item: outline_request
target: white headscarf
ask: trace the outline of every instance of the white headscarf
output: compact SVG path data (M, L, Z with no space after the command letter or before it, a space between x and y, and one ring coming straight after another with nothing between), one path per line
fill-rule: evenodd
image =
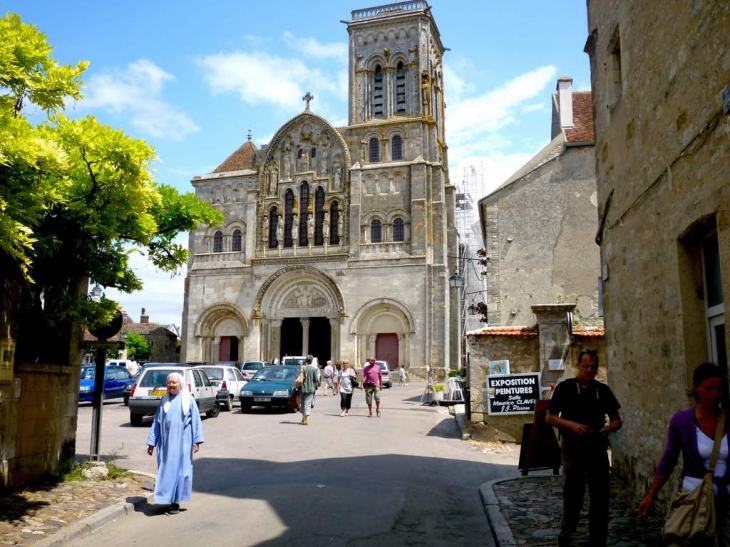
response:
M172 373L168 375L168 379L172 376L177 377L180 385L180 391L177 396L182 397L181 403L182 405L183 415L187 414L191 405L191 394L186 385L183 375L179 373ZM170 404L170 395L168 391L163 397L163 409L166 414L168 412Z

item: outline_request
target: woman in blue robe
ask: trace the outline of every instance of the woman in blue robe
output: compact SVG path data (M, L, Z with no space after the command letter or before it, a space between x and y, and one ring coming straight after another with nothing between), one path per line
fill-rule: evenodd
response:
M167 392L160 403L147 439L147 453L152 456L155 446L157 450L158 473L154 493L155 504L170 504L169 513L178 514L180 501L189 501L191 497L193 476L193 454L198 452L200 444L204 442L201 419L195 400L184 386L184 378L179 373L172 373L167 378Z

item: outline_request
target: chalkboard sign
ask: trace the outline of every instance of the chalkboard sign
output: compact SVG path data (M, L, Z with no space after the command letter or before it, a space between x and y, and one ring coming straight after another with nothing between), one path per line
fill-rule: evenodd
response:
M487 385L485 393L488 404L488 414L532 414L535 410L535 403L541 396L540 373L527 373L525 374L500 375L487 376L486 381Z

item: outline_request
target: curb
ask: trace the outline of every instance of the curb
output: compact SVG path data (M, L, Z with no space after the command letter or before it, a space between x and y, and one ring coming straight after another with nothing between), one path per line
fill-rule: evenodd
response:
M137 496L130 498L135 501L122 501L100 510L96 513L80 521L63 528L54 534L34 543L34 547L61 547L73 541L87 537L107 524L115 521L119 518L135 512L138 506L152 502L155 494L151 493L144 496ZM129 472L156 480L155 474L130 470Z
M517 544L511 531L510 527L501 513L498 500L493 491L493 485L505 481L515 480L516 477L509 477L490 481L481 485L479 491L490 528L496 544L499 547L517 546Z

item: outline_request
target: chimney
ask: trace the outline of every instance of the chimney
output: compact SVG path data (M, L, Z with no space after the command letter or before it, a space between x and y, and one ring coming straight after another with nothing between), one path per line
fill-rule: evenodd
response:
M145 312L145 308L142 308L141 310L140 323L146 324L144 323L149 323L149 317Z
M562 77L558 79L557 87L558 103L558 111L561 129L574 127L573 116L572 87L573 78L569 77Z

